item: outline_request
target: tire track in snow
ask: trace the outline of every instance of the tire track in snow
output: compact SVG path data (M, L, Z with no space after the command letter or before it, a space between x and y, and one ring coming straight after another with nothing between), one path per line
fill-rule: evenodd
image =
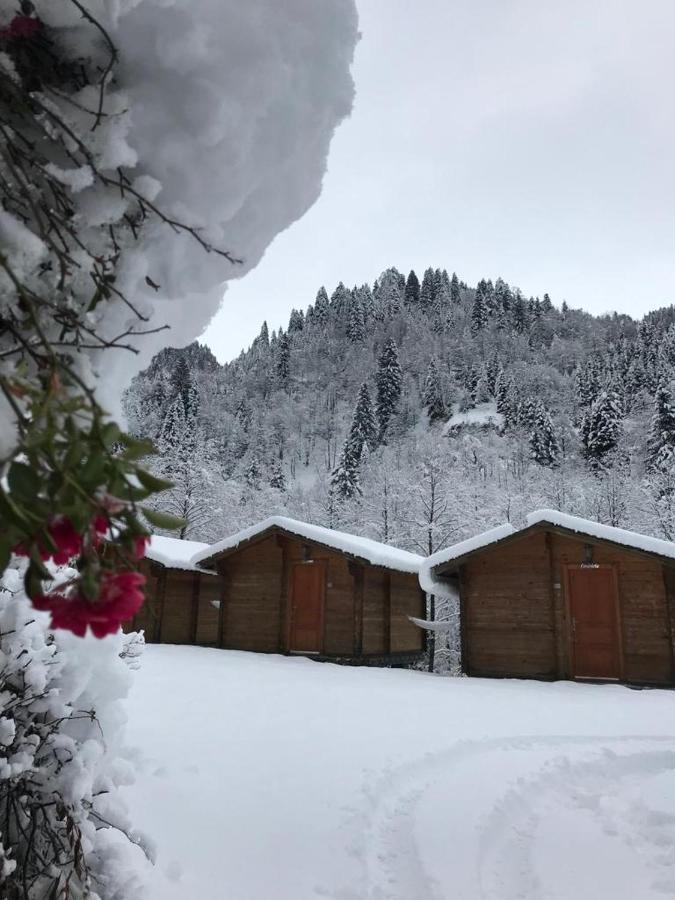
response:
M529 778L523 779L503 794L483 826L479 851L479 887L481 900L518 900L522 898L542 898L546 896L545 886L541 884L533 864L532 851L537 831L548 816L554 816L564 806L577 811L584 809L592 813L606 834L618 837L617 823L602 812L600 800L611 795L621 777L635 775L655 775L675 769L675 750L646 750L617 754L604 747L573 761L564 756L553 757ZM634 846L639 843L642 854L653 856L650 868L673 868L675 859L661 860L647 828L640 830L635 822L629 834L624 835L626 844ZM666 816L663 823L672 826L675 819ZM672 877L664 880L672 891ZM641 739L639 743L650 745L650 739ZM652 886L653 890L661 891L656 882Z
M509 895L524 900L540 900L540 888L529 857L529 847L536 828L536 818L526 800L528 783L536 793L537 782L547 780L546 768L555 759L566 772L582 771L600 755L597 765L607 766L607 746L628 748L630 744L650 745L675 744L675 737L634 735L616 736L522 736L510 738L459 741L444 751L432 752L388 772L368 792L371 810L364 827L362 842L355 852L362 858L365 869L365 887L358 896L374 900L444 900L448 898L474 900L505 900ZM439 883L428 870L423 857L423 849L429 838L428 832L419 833L417 817L420 804L444 780L461 784L465 792L467 783L483 788L483 774L489 770L489 757L496 754L502 756L493 772L505 773L494 796L490 798L491 811L481 818L468 846L474 859L461 858L461 865L470 885L467 893L462 893L455 880ZM495 885L485 871L494 861L497 866L503 844L518 837L511 849L517 862L512 863L509 875L515 894L503 894L504 885ZM509 767L515 760L514 755L525 754L524 762L529 766L519 784L509 780ZM510 821L505 810L505 796L519 812L518 822ZM643 750L632 754L637 771L651 751ZM570 750L582 750L582 758L571 760L564 754ZM457 832L447 835L448 853L452 853ZM666 768L675 768L675 753L668 753ZM446 798L449 820L454 797L450 792ZM539 761L527 760L526 755L546 753ZM510 759L504 764L503 753Z

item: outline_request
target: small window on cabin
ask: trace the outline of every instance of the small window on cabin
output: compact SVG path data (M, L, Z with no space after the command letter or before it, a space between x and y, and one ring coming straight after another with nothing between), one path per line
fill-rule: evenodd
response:
M218 610L219 610L221 605L221 601L219 600L211 600L210 603L212 607Z

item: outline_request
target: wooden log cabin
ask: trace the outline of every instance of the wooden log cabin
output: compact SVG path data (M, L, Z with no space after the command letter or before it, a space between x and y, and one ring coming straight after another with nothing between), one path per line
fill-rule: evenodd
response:
M211 546L167 538L153 538L144 565L148 583L146 604L126 630L144 629L147 642L195 644L241 650L309 655L316 658L385 665L407 665L423 655L425 635L408 617L424 618L426 598L419 585L418 572L423 558L384 544L282 517L273 517Z
M419 576L427 591L459 600L463 671L468 675L479 676L602 680L655 685L675 684L673 625L675 614L675 544L549 510L541 510L528 516L527 527L517 531L507 524L427 558Z

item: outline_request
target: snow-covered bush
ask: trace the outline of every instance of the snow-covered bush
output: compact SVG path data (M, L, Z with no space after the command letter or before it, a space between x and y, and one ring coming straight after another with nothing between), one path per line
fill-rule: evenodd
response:
M226 280L256 264L269 242L312 204L318 196L333 128L350 110L353 90L349 68L357 33L353 0L106 0L0 0L0 575L6 579L0 595L0 812L2 897L100 897L124 900L143 895L139 876L145 856L135 843L114 788L131 776L115 745L122 732L119 706L142 641L122 645L118 627L142 604L143 575L135 571L151 528L173 528L181 522L145 502L171 484L147 472L141 461L153 450L149 442L131 439L111 418L126 382L171 333L171 343L187 342L202 330L219 305ZM53 565L77 562L55 585Z
M125 810L116 793L117 786L133 781L133 772L118 743L124 721L123 701L132 675L121 657L123 638L121 634L98 640L90 636L84 640L62 631L50 634L48 615L34 611L22 592L20 571L12 568L6 571L0 592L0 895L7 898L85 896L131 900L143 897L143 870L148 864L144 842L133 832Z

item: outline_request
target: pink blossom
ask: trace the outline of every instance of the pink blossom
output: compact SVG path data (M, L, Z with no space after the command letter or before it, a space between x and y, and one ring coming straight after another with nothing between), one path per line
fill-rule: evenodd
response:
M132 618L145 600L142 588L145 583L145 576L136 572L104 573L98 601L89 601L80 594L70 597L58 592L32 598L33 605L36 609L50 612L52 628L64 628L81 637L85 635L88 625L95 637L99 638L117 632L122 622Z

